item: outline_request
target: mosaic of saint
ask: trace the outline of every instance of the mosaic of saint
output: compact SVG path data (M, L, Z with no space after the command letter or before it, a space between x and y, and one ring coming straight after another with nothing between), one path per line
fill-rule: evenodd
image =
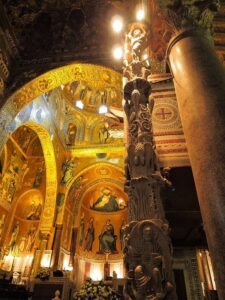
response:
M90 201L90 208L96 211L105 212L113 212L118 211L125 208L126 207L126 203L125 202L121 197L119 200L116 194L111 188L106 187L101 189L101 193L99 197L96 199Z
M12 149L8 151L12 153L9 156L9 160L6 165L5 172L1 173L0 180L0 199L6 201L11 204L13 200L17 190L21 187L22 181L25 175L25 171L27 164L27 163L22 157L19 153L19 152L14 149L12 144L10 144Z
M109 218L105 223L99 236L99 253L106 253L104 252L113 253L117 253L116 245L117 235L114 234L114 227Z

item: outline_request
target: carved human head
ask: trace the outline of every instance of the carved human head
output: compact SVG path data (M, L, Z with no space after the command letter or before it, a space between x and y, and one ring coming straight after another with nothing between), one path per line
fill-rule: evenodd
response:
M150 225L148 224L146 224L143 228L143 237L144 241L148 242L152 241L152 230Z
M138 27L137 27L133 29L132 33L131 33L133 37L137 37L138 36L142 33L142 29Z
M139 103L140 97L140 92L136 89L134 89L131 96L133 104L136 105L140 104Z
M143 276L144 272L143 271L143 267L140 265L138 265L135 269L135 273L136 277L138 277Z

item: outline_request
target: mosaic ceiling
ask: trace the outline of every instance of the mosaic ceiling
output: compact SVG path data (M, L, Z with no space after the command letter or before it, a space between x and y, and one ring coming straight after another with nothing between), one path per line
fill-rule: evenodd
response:
M115 38L111 30L109 21L113 15L121 11L121 6L116 6L105 0L91 1L90 0L78 1L71 0L59 1L53 0L49 1L31 1L27 0L23 1L4 0L3 3L5 13L18 43L20 53L24 58L28 59L45 57L46 58L54 54L60 55L63 53L71 57L93 57L97 59L103 56L108 56L108 51L110 51L112 43ZM104 31L102 29L104 23Z

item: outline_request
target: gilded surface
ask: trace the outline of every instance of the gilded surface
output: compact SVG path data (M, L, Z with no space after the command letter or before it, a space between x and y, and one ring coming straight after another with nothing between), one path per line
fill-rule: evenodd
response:
M52 70L36 78L25 85L10 97L2 108L0 112L0 136L2 137L0 145L1 150L7 139L10 124L16 116L22 109L25 106L34 99L43 94L48 92L53 89L61 85L64 85L70 82L75 81L83 81L87 83L91 88L96 89L110 88L112 87L121 92L122 87L121 76L120 74L107 68L99 66L87 64L73 64Z
M71 211L74 219L74 225L79 227L78 233L77 250L79 254L84 258L102 260L105 256L100 250L100 238L105 222L110 219L114 229L116 249L110 255L110 260L114 260L122 257L120 237L120 230L121 220L127 219L126 196L123 191L123 183L124 179L123 174L123 169L113 164L103 162L93 163L90 161L87 163L88 167L84 167L84 163L85 159L79 158L80 162L79 168L83 171L77 171L72 182L68 187L65 195L64 216L63 223L66 225ZM119 207L116 211L112 210L97 211L93 209L93 205L97 199L98 201L103 198L103 191L110 190L110 195L105 193L104 194L104 201L107 199L110 203L115 201L120 205L123 198L124 207L119 206ZM70 235L64 231L63 240L65 240L64 247L66 247L66 236Z
M45 203L42 217L40 227L40 231L44 233L50 233L53 225L53 221L55 210L56 197L57 187L57 176L56 163L55 159L54 150L50 137L48 133L44 128L37 124L33 123L26 123L26 125L36 132L40 140L42 147L45 160L46 168L46 186Z

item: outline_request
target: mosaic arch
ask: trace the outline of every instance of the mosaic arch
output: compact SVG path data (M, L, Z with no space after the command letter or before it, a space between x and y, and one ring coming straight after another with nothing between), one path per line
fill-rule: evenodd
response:
M66 201L68 200L69 194L73 185L77 183L80 177L81 178L83 179L80 181L78 186L76 187L77 195L76 194L77 201L73 207L74 211L73 211L75 218L75 223L78 222L78 217L81 206L81 202L83 198L84 193L90 188L104 180L104 182L108 182L122 190L123 190L124 184L124 171L122 167L119 167L111 163L99 162L92 164L77 174L73 181L68 188L66 193L65 196ZM90 172L91 175L96 174L100 174L91 180L87 178L87 174ZM112 173L113 171L117 173L113 179L112 177Z
M46 171L46 184L45 201L40 226L40 231L43 233L50 233L53 223L55 211L56 202L57 186L57 173L55 155L54 150L50 136L47 130L43 127L38 124L32 122L28 122L21 125L28 127L34 131L37 135L40 141L42 148L45 161Z
M30 102L41 95L62 85L75 81L80 81L87 82L89 86L94 89L113 88L121 92L122 88L122 75L108 68L96 65L76 63L74 64L68 65L55 69L48 71L50 72L45 73L24 85L7 99L0 111L0 153L10 134L10 125L18 113Z
M66 198L68 194L70 189L76 180L82 175L83 175L89 171L93 169L100 173L99 169L106 168L107 170L112 169L114 169L121 173L121 176L124 176L124 170L123 168L112 163L106 162L94 162L87 167L83 169L78 173L76 175L73 180L68 186L67 192L66 192L65 196ZM108 172L110 172L109 170ZM111 176L111 173L110 174Z

